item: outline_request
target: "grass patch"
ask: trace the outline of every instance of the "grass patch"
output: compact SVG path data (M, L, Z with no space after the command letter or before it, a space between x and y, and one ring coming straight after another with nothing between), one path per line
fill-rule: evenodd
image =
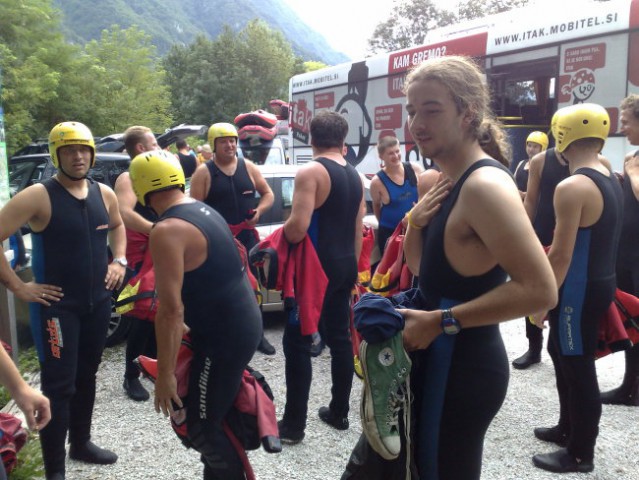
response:
M16 467L9 476L11 480L31 480L44 478L44 468L40 443L37 432L29 432L29 436L27 442L18 454L18 462Z

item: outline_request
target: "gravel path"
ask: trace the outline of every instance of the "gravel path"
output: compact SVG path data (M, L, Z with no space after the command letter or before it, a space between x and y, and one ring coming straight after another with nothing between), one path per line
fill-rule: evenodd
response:
M492 425L486 438L482 478L492 480L541 480L561 478L565 480L639 480L639 408L604 406L595 458L595 471L590 474L567 474L559 477L534 468L531 461L532 454L553 451L553 446L536 440L532 433L533 427L554 425L558 417L558 403L551 360L544 350L542 363L524 371L513 370L505 403ZM82 480L191 480L201 478L202 469L198 454L181 446L165 418L154 412L151 402L136 403L127 398L122 389L124 345L106 350L98 378L98 389L93 428L93 439L99 445L113 449L119 456L119 461L113 466L96 467L69 460L67 464L67 479ZM262 450L250 452L250 459L258 480L276 479L331 480L340 478L351 451L361 432L358 415L361 383L356 379L351 399L350 430L339 432L323 424L317 417L317 409L330 401L329 356L327 351L314 360L314 382L312 388L306 437L300 445L286 446L281 454L267 454ZM284 325L282 320L270 318L266 335L279 351L271 357L257 353L251 364L265 375L276 396L278 418L281 417L285 395L283 358L281 340ZM623 354L614 354L597 362L601 390L617 386L623 374ZM526 347L523 320L502 324L502 331L510 360L523 353Z

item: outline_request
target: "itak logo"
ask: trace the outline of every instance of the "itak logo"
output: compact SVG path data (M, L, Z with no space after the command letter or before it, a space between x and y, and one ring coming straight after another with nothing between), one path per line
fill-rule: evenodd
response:
M200 211L203 213L208 216L209 215L211 214L210 209L209 211L206 207L202 207L201 206Z

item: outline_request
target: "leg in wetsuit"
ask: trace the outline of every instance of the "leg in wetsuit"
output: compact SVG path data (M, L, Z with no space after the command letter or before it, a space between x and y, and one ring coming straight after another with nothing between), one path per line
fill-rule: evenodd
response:
M40 433L45 469L48 476L53 473L65 471L65 441L68 431L70 445L83 445L90 440L91 422L95 398L96 376L106 339L106 334L111 311L110 300L95 307L92 313L77 314L54 307L40 308L40 314L31 327L37 330L35 338L42 340L37 344L41 365L42 392L50 399L52 415L51 421Z
M336 416L343 417L347 416L349 409L349 402L354 366L352 356L352 345L350 339L350 295L356 274L353 270L350 262L336 262L325 269L329 282L325 296L320 321L324 328L323 338L331 352L332 399L329 407ZM301 336L299 323L288 323L285 329L283 340L284 352L287 359L285 372L286 376L287 394L284 422L293 430L301 431L305 429L308 410L308 401L312 377L312 370L310 352L311 336Z

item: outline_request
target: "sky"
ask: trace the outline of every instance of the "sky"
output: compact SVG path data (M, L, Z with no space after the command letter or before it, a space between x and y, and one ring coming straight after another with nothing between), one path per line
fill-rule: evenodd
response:
M307 24L323 35L330 45L349 56L353 60L364 59L367 55L367 42L377 25L389 18L393 4L392 0L283 0L292 7ZM434 0L435 4L442 8L450 9L450 5L457 3L453 0ZM534 3L545 7L555 5L556 0L529 0L529 3ZM563 0L562 7L566 7L568 4L577 5L583 4L583 0Z
M283 0L292 7L305 22L325 37L328 43L337 50L343 52L354 60L366 57L367 49L367 40L371 37L376 25L389 17L392 4L392 0Z

